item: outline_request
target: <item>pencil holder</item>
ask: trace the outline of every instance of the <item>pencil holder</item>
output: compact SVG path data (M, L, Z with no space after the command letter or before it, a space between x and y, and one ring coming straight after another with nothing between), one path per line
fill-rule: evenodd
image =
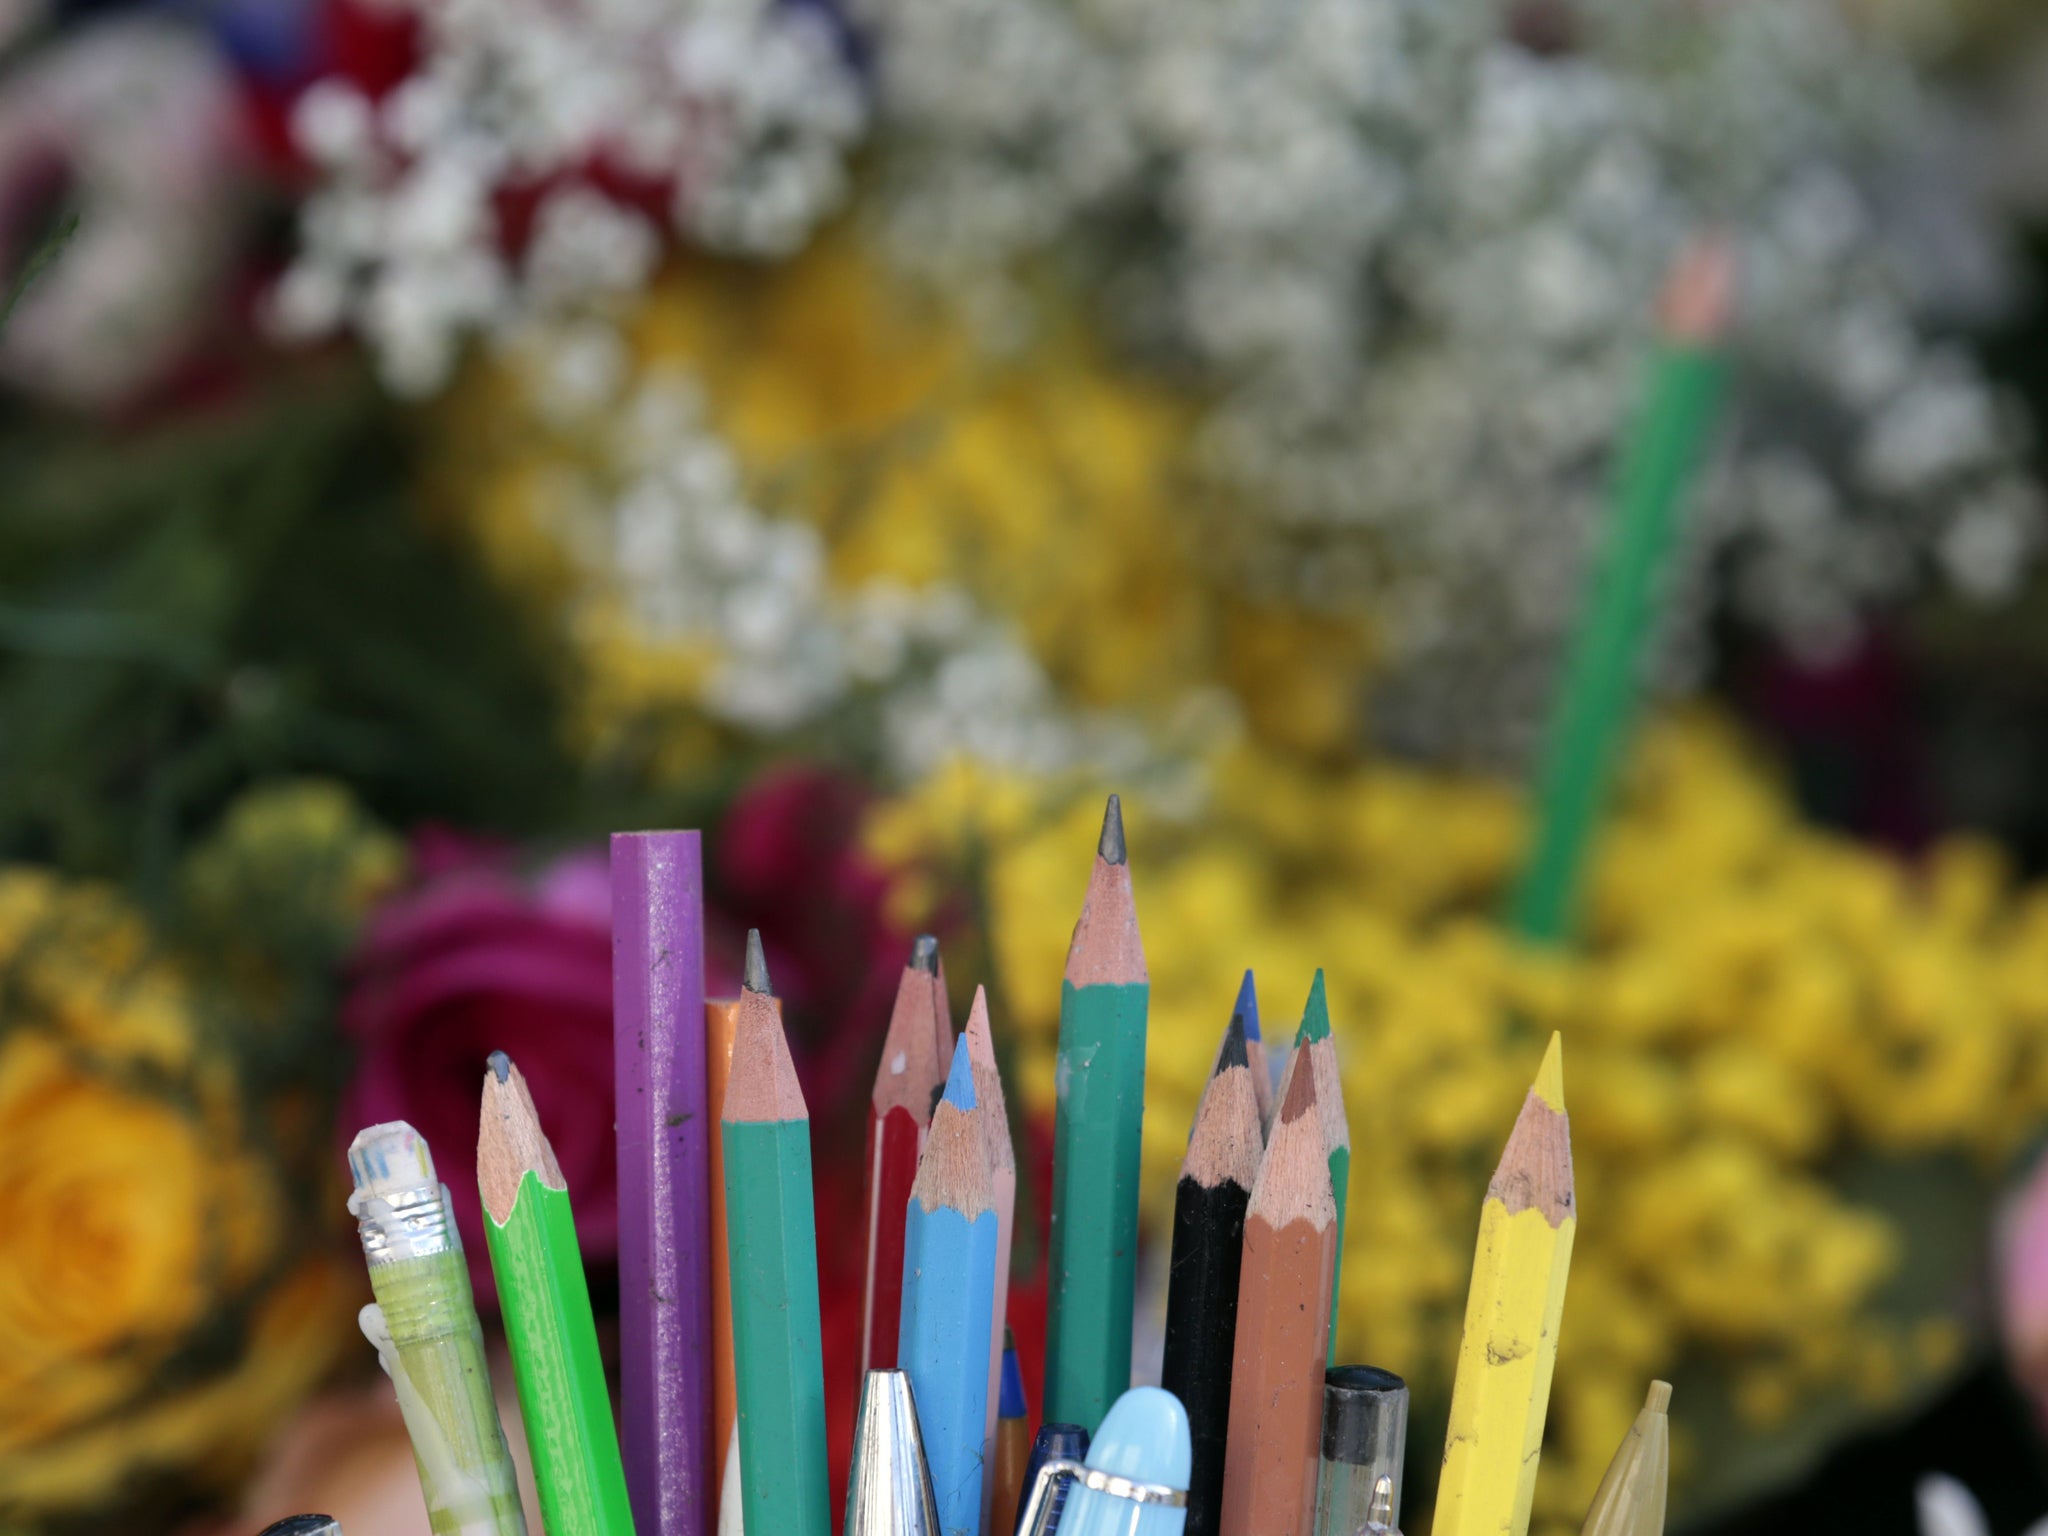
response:
M1031 1487L1019 1523L1017 1536L1046 1536L1050 1530L1056 1490L1075 1485L1140 1506L1186 1508L1187 1491L1161 1484L1139 1482L1108 1472L1088 1468L1083 1462L1066 1459L1049 1459L1041 1465Z

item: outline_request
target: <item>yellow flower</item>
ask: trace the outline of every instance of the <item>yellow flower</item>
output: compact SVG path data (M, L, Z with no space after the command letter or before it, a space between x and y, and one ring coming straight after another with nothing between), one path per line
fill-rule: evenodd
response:
M189 1378L201 1363L185 1353L202 1321L218 1325L270 1270L278 1248L282 1202L272 1167L249 1149L235 1070L196 1026L184 980L157 952L145 925L104 889L17 867L0 872L0 988L6 1027L0 1038L0 1276L0 1490L44 1487L91 1425L128 1422L174 1360ZM72 1486L77 1499L107 1496L116 1467L97 1463L99 1475Z
M2048 1095L2048 895L2010 891L1997 861L1968 845L1937 850L1922 881L1881 855L1800 826L1781 790L1732 730L1692 713L1647 731L1593 868L1593 937L1575 952L1528 951L1496 926L1523 836L1520 810L1501 786L1365 761L1334 769L1253 740L1208 764L1209 798L1192 817L1170 819L1122 786L1151 988L1144 1208L1155 1233L1165 1218L1187 1128L1243 966L1256 966L1267 1040L1289 1040L1313 969L1324 967L1353 1133L1352 1201L1340 1306L1340 1353L1402 1370L1423 1402L1443 1400L1460 1325L1478 1201L1549 1029L1563 1029L1580 1215L1538 1510L1545 1530L1576 1519L1651 1378L1709 1362L1758 1434L1820 1392L1896 1392L1955 1358L1956 1327L1938 1316L1892 1325L1872 1305L1903 1248L1904 1233L1827 1182L1843 1149L2000 1151L2041 1122ZM956 764L874 811L868 844L912 892L981 880L993 960L1015 1016L995 1022L1020 1045L1023 1071L1012 1102L1048 1115L1060 971L1100 807L1101 787Z

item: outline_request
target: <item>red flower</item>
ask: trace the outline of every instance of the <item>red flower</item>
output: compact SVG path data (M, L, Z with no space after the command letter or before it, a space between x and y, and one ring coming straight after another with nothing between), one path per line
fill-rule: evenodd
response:
M345 1140L366 1124L405 1118L427 1138L452 1198L479 1292L490 1293L474 1164L483 1063L494 1048L508 1052L525 1074L570 1189L584 1252L601 1261L615 1255L618 1223L614 1138L608 869L601 852L579 851L528 874L500 851L429 832L416 843L423 881L374 914L357 955L357 981L343 1008L343 1024L361 1052L356 1075L344 1099L340 1135Z

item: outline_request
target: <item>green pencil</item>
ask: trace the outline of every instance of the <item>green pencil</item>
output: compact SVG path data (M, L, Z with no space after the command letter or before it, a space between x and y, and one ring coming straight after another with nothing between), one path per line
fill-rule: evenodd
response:
M831 1536L820 1318L808 1114L775 1004L766 992L742 987L721 1128L726 1190L743 1520L745 1530L781 1536Z
M478 1151L478 1180L485 1211L486 1238L500 1297L545 1530L552 1536L632 1536L633 1525L619 1448L566 1182L538 1120L525 1080L502 1052L492 1052L484 1081Z
M1548 726L1538 778L1531 850L1511 907L1512 926L1524 937L1546 945L1562 943L1572 929L1590 843L1640 681L1659 577L1675 537L1683 498L1718 405L1724 372L1719 343L1729 310L1732 259L1724 243L1708 240L1682 255L1666 288L1661 340L1652 362L1642 408L1622 456L1612 515Z
M1350 1132L1344 1102L1340 1066L1329 1018L1323 969L1317 968L1287 1071L1306 1059L1314 1075L1317 1106L1327 1151L1327 1163L1336 1210L1336 1222L1329 1330L1329 1360L1335 1363L1351 1157Z
M1086 896L1074 931L1063 980L1056 1076L1057 1101L1049 1266L1049 1304L1044 1418L1049 1422L1078 1423L1093 1433L1111 1404L1129 1387L1149 983L1132 895L1119 798L1111 794Z

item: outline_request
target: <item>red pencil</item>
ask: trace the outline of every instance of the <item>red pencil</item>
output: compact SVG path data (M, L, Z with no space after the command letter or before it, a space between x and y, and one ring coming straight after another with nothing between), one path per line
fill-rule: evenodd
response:
M951 1037L950 1019L939 1015L937 983L940 973L937 941L928 935L918 939L900 981L872 1094L867 1126L863 1205L868 1237L863 1309L863 1371L897 1367L906 1215L919 1159L937 1096L943 1091L949 1060L936 1055L941 1030Z

